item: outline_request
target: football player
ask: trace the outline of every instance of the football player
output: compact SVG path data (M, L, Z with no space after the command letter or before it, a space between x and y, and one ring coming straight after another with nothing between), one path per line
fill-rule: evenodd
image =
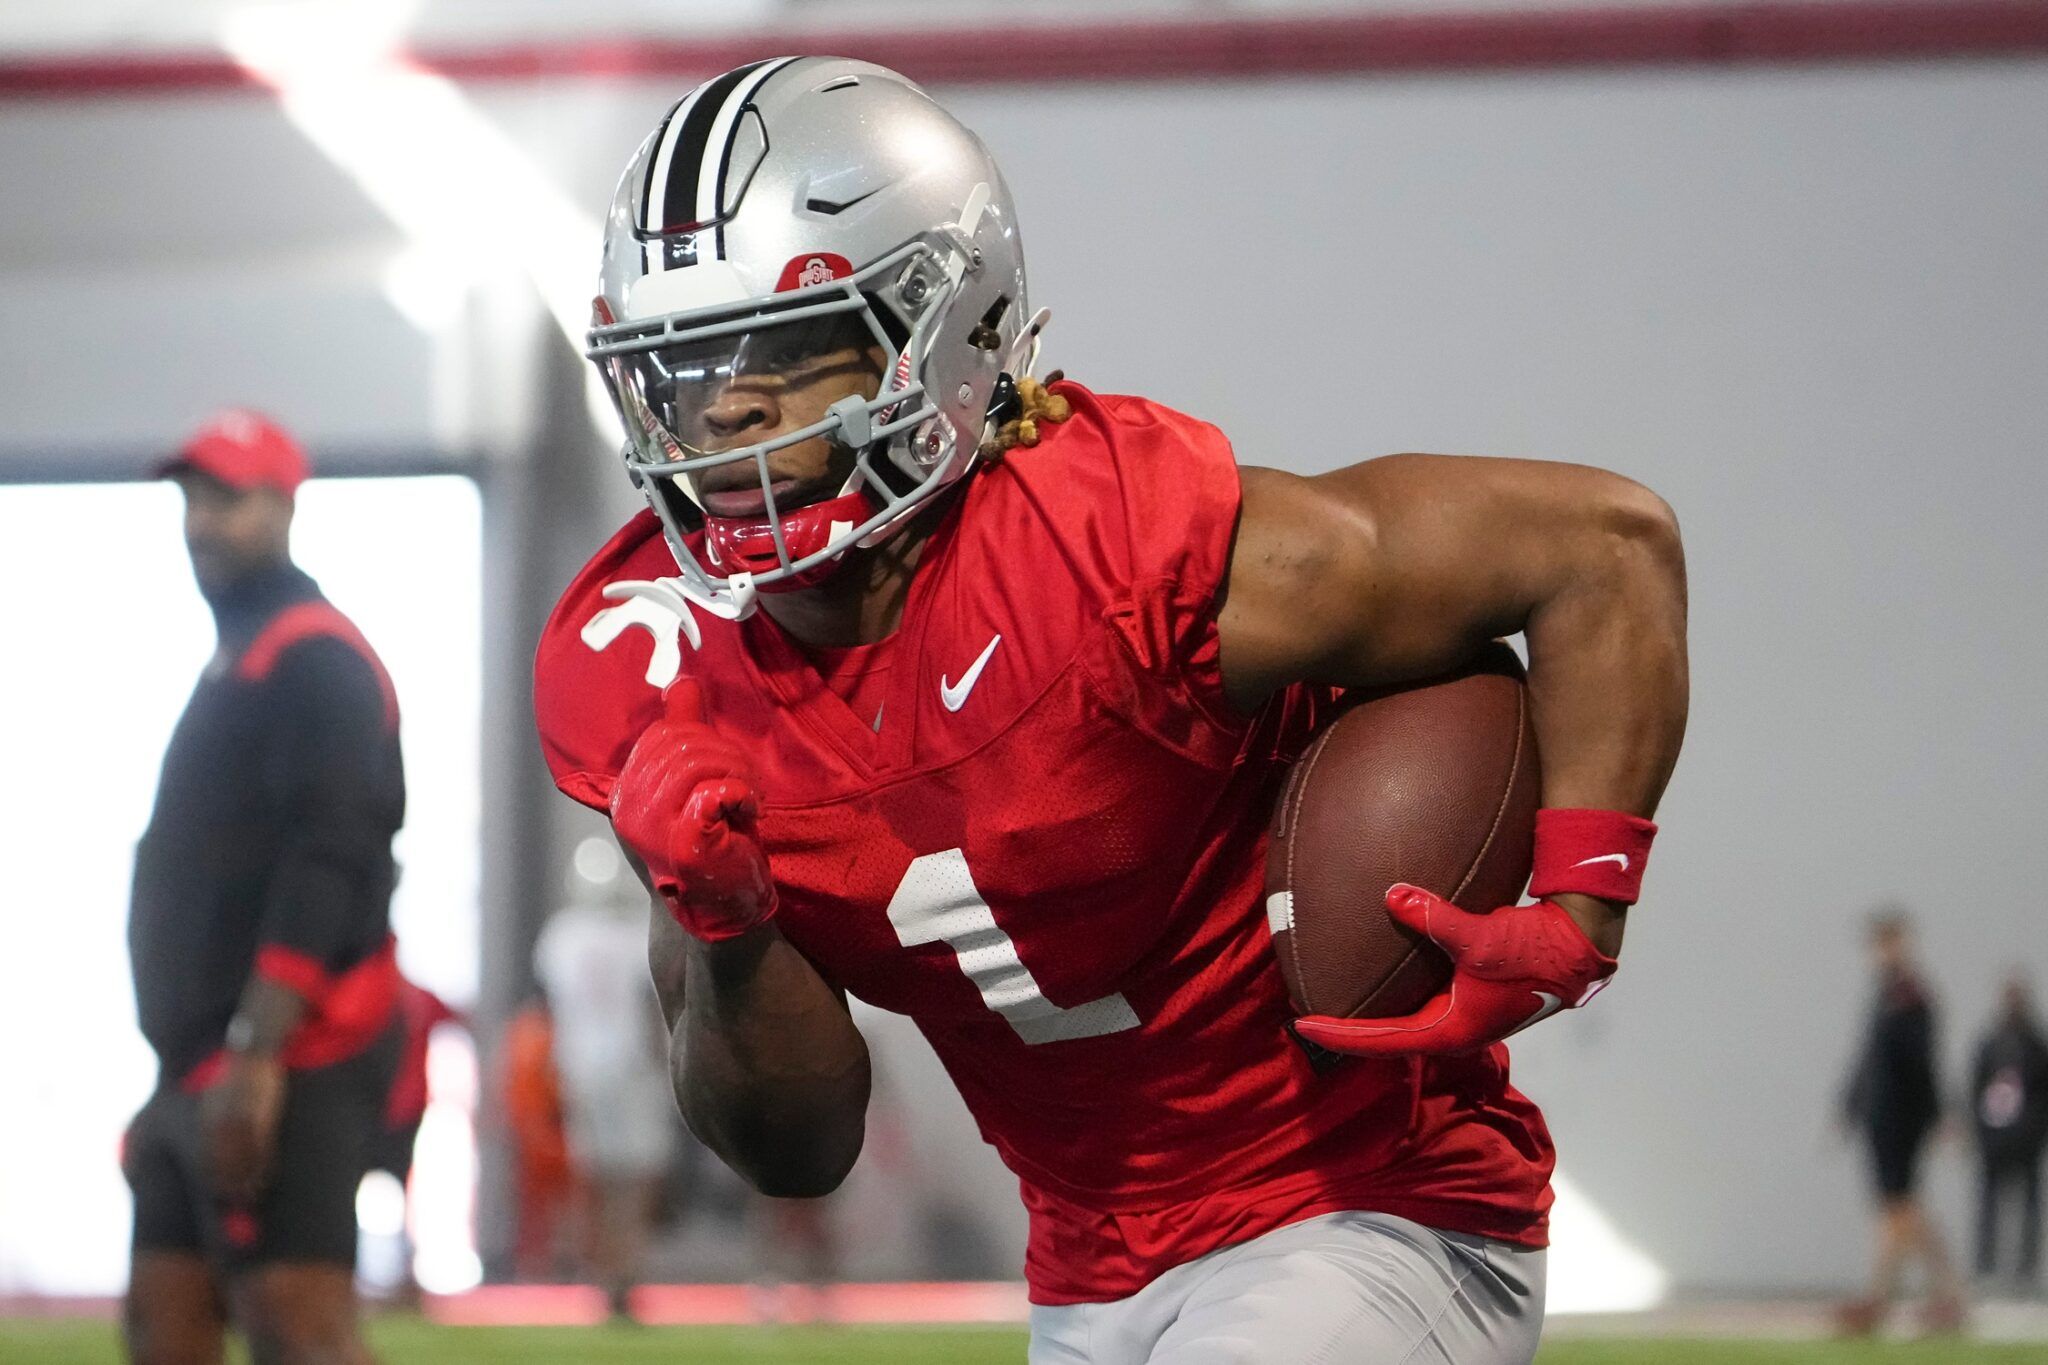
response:
M649 501L569 586L539 646L535 699L545 751L561 790L608 814L657 898L650 952L670 1027L676 1096L695 1133L765 1193L819 1196L840 1183L860 1150L870 1071L845 995L910 1015L935 1048L1027 1203L1033 1362L1529 1361L1540 1330L1551 1145L1539 1112L1509 1085L1501 1038L1557 1007L1583 1004L1611 975L1685 717L1684 584L1678 532L1666 504L1630 480L1583 466L1409 455L1368 461L1313 479L1238 464L1222 432L1157 404L1032 377L1044 314L1031 310L1014 205L984 145L911 82L866 62L797 57L748 65L707 82L675 105L628 165L610 214L590 346L627 429L626 467ZM1444 945L1456 969L1444 994L1400 1021L1293 1020L1261 906L1267 820L1279 782L1342 688L1428 678L1513 632L1525 632L1544 779L1532 903L1472 917L1414 888L1395 888L1389 910ZM1349 1056L1321 1070L1297 1039Z

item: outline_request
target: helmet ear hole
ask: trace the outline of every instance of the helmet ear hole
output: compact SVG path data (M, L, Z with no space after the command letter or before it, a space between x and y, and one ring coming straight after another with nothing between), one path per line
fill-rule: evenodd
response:
M967 337L967 343L977 349L990 352L998 351L1003 344L998 330L1002 317L1012 302L1008 295L998 296Z

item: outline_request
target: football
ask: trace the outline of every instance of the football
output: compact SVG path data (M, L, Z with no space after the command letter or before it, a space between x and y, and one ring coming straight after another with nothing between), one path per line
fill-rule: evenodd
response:
M1347 693L1339 716L1320 732L1292 768L1274 813L1266 876L1267 907L1274 947L1294 1003L1302 1013L1364 1018L1402 1016L1418 1008L1449 981L1449 961L1435 945L1392 920L1385 908L1385 892L1398 881L1425 887L1470 911L1485 912L1517 901L1529 877L1540 772L1522 666L1508 645L1496 641L1466 667L1445 677L1399 687Z

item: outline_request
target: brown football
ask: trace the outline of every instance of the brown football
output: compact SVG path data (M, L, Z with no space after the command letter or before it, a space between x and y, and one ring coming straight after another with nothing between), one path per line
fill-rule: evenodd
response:
M1435 945L1395 922L1385 910L1385 892L1397 881L1419 885L1471 911L1488 911L1517 901L1529 876L1540 772L1522 667L1510 647L1496 641L1466 668L1442 679L1346 695L1346 708L1314 740L1293 768L1275 810L1266 879L1267 905L1274 946L1294 1002L1303 1013L1350 1017L1389 1017L1412 1013L1447 983L1450 963Z

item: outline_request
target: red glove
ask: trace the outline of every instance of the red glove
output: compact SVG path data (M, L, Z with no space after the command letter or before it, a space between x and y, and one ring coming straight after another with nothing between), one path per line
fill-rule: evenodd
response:
M647 727L636 741L611 796L611 820L619 838L646 864L655 887L680 925L693 936L710 943L735 937L770 920L776 910L776 896L765 853L757 838L758 805L749 764L741 750L703 722L697 683L683 678L664 693L664 715Z
M1398 883L1388 891L1387 904L1392 918L1435 941L1452 958L1453 976L1447 988L1409 1016L1383 1019L1348 1019L1314 1015L1297 1019L1295 1029L1302 1039L1334 1052L1365 1056L1444 1055L1479 1050L1563 1008L1582 1006L1608 982L1617 967L1615 960L1600 953L1564 910L1548 900L1479 914L1468 912L1419 887Z

